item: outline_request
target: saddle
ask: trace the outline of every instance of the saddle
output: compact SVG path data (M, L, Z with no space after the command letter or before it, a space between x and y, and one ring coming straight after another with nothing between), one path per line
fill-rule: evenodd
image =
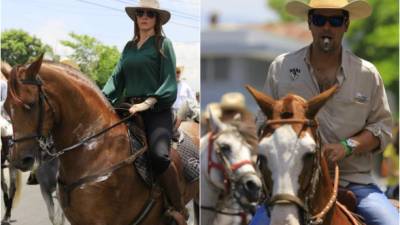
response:
M185 180L189 183L196 182L199 178L199 156L196 149L197 149L191 137L185 133L176 128L175 134L179 134L172 138L171 155L178 155L179 160L178 161L183 169L183 173ZM144 122L140 114L135 114L127 123L131 144L131 150L133 154L144 146L147 146L147 140L145 130ZM150 187L157 183L152 168L147 152L146 152L134 161L134 165L143 181ZM130 114L127 110L131 106L129 103L122 103L116 110L118 115L122 118Z
M350 190L342 187L339 187L337 196L337 200L338 200L337 204L350 219L354 218L356 220L352 222L355 224L365 224L365 221L363 217L358 214L355 213L357 202L355 194Z

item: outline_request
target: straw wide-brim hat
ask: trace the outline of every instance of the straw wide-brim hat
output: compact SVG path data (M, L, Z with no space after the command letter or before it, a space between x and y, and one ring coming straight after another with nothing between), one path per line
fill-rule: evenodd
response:
M141 9L150 9L156 11L159 15L161 24L163 25L167 23L169 20L171 16L170 12L166 10L160 8L160 4L159 4L158 0L140 0L138 4L138 6L132 7L126 7L125 10L129 17L134 21L136 20L136 10Z
M210 119L210 110L215 117L220 118L222 114L220 106L220 104L216 102L211 102L213 103L209 103L206 107L206 109L203 114L202 118L206 119Z
M299 0L295 0L293 1L289 1L286 5L286 9L289 14L299 17L307 19L309 10L316 9L340 9L345 10L349 12L349 16L351 20L358 19L362 19L368 17L372 13L372 9L368 2L364 0L354 0L350 1L346 0L311 0L308 4Z
M220 102L220 106L221 110L232 110L245 111L246 109L246 104L244 95L238 92L231 92L224 94L221 98Z

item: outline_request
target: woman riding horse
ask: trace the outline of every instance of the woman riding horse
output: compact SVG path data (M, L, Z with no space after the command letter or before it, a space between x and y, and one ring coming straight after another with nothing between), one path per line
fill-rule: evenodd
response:
M129 111L131 114L139 113L144 120L146 134L149 145L149 150L153 168L155 173L159 178L160 183L166 191L169 199L175 208L187 219L188 215L185 209L179 184L179 178L176 166L171 161L169 154L173 127L171 107L175 100L177 95L177 83L175 77L176 60L171 41L162 34L162 25L166 24L170 18L170 13L160 8L157 0L141 0L138 7L127 7L126 11L128 15L134 22L134 38L126 44L121 57L113 73L103 89L104 93L112 104L117 104L122 97L127 97L128 101L133 104Z

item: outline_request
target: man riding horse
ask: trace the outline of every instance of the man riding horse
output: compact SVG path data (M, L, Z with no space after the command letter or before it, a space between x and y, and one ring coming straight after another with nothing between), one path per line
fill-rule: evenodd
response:
M312 0L307 4L300 1L292 1L286 4L286 10L292 15L307 19L313 39L311 44L295 52L281 55L271 63L265 85L264 92L275 99L279 99L291 92L308 99L338 84L338 89L336 93L326 104L317 115L324 153L330 162L337 162L340 168L340 185L354 192L357 200L356 212L365 218L367 225L384 225L398 224L398 213L374 182L371 173L373 155L382 151L391 138L391 115L382 79L379 73L373 64L356 56L342 46L343 35L348 30L351 20L367 18L373 10L365 0L348 1L344 0ZM266 120L260 112L256 121L261 122Z

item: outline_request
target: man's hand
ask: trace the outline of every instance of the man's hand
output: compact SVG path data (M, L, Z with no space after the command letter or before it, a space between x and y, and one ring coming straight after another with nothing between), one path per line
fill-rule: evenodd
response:
M336 144L327 144L323 145L322 149L327 159L331 162L336 162L345 158L346 154L345 148L342 144L338 143Z
M132 114L136 114L134 113L139 112L147 110L153 106L157 101L156 98L152 97L148 97L144 102L137 104L133 104L129 110L129 112Z

